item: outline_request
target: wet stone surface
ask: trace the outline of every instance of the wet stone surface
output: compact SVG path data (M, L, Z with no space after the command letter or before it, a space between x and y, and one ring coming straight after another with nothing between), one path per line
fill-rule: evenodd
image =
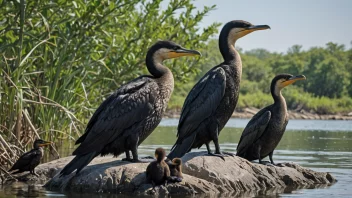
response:
M210 156L206 156L204 152L194 152L188 154L182 158L183 163L184 180L179 183L169 183L165 186L157 186L154 190L151 184L146 183L145 171L148 163L134 163L124 162L119 159L110 156L104 157L97 157L77 175L73 173L67 176L59 178L57 174L72 158L72 157L63 158L43 164L37 167L37 173L40 177L24 174L17 179L20 181L35 183L46 183L45 186L48 190L64 192L70 192L85 193L89 192L102 193L107 192L112 193L142 195L196 195L203 195L226 194L237 195L241 194L250 196L255 195L261 192L280 193L293 189L308 188L318 188L331 185L337 181L331 174L323 172L316 172L293 163L281 163L280 166L270 166L253 163L238 157L226 157L225 161L217 157Z

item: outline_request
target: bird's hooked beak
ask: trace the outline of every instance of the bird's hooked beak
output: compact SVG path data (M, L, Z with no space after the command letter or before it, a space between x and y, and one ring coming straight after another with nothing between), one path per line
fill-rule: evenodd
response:
M232 37L232 42L230 43L233 43L238 39L252 32L259 30L263 30L270 29L270 26L266 25L253 25L248 27L242 28L240 28L240 31L236 30L238 28L235 28L233 33L232 34L231 39Z
M170 51L169 53L168 51L168 58L174 58L184 56L193 56L197 55L201 56L201 53L199 51L182 48L178 48L180 49Z
M49 145L50 145L54 142L49 141L45 141L44 143L38 145L41 147Z
M245 28L247 32L248 31L253 32L253 31L262 30L271 29L270 26L266 25L255 25Z
M283 87L285 87L297 81L302 80L306 80L306 77L303 75L296 75L298 76L293 76L287 80L282 83Z

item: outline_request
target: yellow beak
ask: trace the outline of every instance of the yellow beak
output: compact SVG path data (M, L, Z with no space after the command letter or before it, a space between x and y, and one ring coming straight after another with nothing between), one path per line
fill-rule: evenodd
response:
M236 33L235 38L236 41L237 39L242 37L252 32L259 30L263 30L270 29L270 26L266 25L254 25L249 27L243 28L243 30L241 31Z
M186 49L182 48L172 51L168 52L168 58L175 58L183 56L193 56L197 55L201 56L201 53L199 51Z
M39 146L45 146L50 145L54 142L47 141L49 142L42 143L44 144L39 144Z
M302 80L306 80L306 77L303 75L296 75L298 76L294 76L289 79L286 81L282 83L283 87L285 87L297 81Z

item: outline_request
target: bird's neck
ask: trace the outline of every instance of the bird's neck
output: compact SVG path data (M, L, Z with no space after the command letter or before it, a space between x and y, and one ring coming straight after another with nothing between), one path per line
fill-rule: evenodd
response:
M146 64L149 72L155 77L158 84L161 90L159 91L163 92L162 96L164 104L168 104L167 103L170 98L174 88L174 78L172 73L171 70L162 64L163 60L164 59L159 58L156 56L151 55L146 57Z
M281 92L281 89L277 88L275 88L271 90L272 96L274 100L274 104L277 106L284 107L282 108L287 108L286 103L286 101Z
M240 56L235 47L236 40L234 39L233 39L227 35L227 36L220 35L219 42L219 48L225 62L226 63L233 66L238 67L242 67L242 64Z
M158 157L157 160L158 163L162 163L164 159L164 157Z
M171 73L171 71L166 67L162 64L163 60L158 58L154 56L147 56L146 61L146 65L148 70L154 77L159 78L169 73Z

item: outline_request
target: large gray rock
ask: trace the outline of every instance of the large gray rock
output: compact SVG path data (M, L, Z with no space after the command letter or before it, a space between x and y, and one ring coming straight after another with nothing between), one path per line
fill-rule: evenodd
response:
M173 195L188 195L201 194L209 196L215 194L223 193L227 195L242 194L250 196L260 193L278 193L282 192L286 189L307 188L324 185L330 185L337 181L328 173L322 173L313 171L292 163L284 163L280 165L283 167L273 166L269 166L252 163L244 159L237 157L226 157L224 161L217 157L205 156L203 152L188 153L183 159L184 180L180 183L175 183L157 187L153 190L151 184L146 184L145 173L148 163L128 163L112 157L97 157L85 168L77 175L73 174L59 178L57 174L73 157L68 157L53 161L39 166L36 171L42 176L40 178L52 179L44 185L51 190L82 192L100 192L121 193L145 195L164 195L168 194Z

